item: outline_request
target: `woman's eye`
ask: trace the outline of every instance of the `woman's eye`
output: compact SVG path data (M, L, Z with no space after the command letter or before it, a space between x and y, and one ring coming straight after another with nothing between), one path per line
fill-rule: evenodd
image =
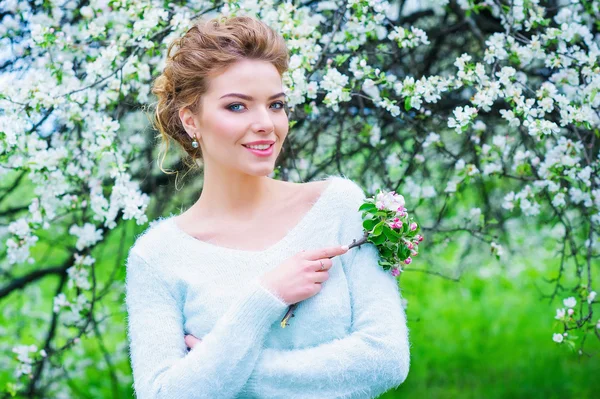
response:
M232 104L227 107L227 108L233 111L236 111L236 109L232 109L232 107L241 106L243 106L243 104Z
M239 103L234 103L236 104L231 104L226 108L232 111L239 111L242 109L232 107L244 107L244 105ZM284 103L280 101L272 104L273 105L277 104L281 106L279 107L274 109L282 109L285 107L285 103Z

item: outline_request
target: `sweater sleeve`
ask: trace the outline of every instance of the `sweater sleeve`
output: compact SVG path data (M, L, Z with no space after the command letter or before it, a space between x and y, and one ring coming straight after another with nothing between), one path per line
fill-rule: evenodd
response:
M367 243L341 256L342 264L347 273L352 309L352 329L349 336L306 349L290 350L263 349L244 390L249 393L249 397L294 398L374 398L403 383L407 377L410 362L408 329L396 278L378 266L379 252L373 244ZM350 180L347 194L350 199L350 207L342 226L341 239L347 245L363 236L362 217L358 210L365 197L360 187Z
M131 249L127 260L126 285L126 301L130 358L136 395L137 399L174 398L233 398L242 389L253 369L266 335L273 323L281 319L286 313L287 305L263 286L257 278L251 281L244 294L237 299L216 323L214 327L203 339L202 345L197 345L188 353L184 339L185 334L183 315L175 297L152 267L140 256Z

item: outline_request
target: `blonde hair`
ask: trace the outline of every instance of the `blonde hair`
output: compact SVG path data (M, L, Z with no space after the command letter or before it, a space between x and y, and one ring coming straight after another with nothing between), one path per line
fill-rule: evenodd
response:
M154 129L159 131L162 141L165 145L165 153L158 166L165 173L170 173L163 169L162 165L169 147L169 138L175 140L189 156L182 161L191 169L198 167L197 160L202 159L201 147L196 148L192 147L192 141L185 130L179 117L179 110L188 107L192 112L201 111L201 97L207 92L210 76L241 60L248 59L270 62L281 75L288 70L289 54L284 38L278 33L263 22L255 18L247 16L238 16L234 17L221 16L208 20L201 19L194 21L193 25L183 36L172 41L168 47L166 64L162 74L155 79L151 92L157 96L157 102L151 119ZM170 54L176 46L176 52Z

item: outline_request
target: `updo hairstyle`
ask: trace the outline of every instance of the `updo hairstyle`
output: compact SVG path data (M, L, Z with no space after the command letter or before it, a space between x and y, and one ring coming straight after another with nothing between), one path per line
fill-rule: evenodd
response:
M172 41L169 46L164 70L155 80L152 87L152 93L158 97L152 120L153 127L160 132L161 141L165 146L165 157L169 147L169 138L175 140L187 154L183 161L191 169L198 167L198 160L202 159L201 147L196 148L192 147L192 140L184 128L178 114L180 109L187 107L198 115L201 111L201 98L208 90L209 79L234 63L246 59L266 61L271 63L281 75L288 70L289 55L285 40L282 36L262 21L249 16L240 16L234 17L221 16L208 20L200 19L193 22L193 26L181 37ZM170 173L163 169L164 155L158 166L165 173Z

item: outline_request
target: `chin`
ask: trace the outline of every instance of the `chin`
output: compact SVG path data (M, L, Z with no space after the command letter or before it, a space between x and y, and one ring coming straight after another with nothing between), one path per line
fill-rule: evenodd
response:
M248 175L259 177L265 176L266 177L270 176L273 172L275 167L271 166L263 165L262 166L251 169L243 169L243 172L247 174Z

